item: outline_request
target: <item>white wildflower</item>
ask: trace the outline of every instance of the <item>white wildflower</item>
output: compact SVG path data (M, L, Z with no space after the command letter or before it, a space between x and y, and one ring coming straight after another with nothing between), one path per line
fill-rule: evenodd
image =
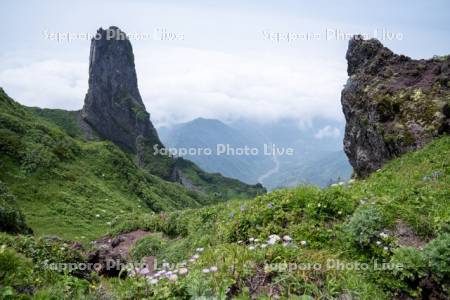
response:
M264 249L265 248L269 245L263 243L263 244L260 245L260 247Z
M213 267L210 267L210 272L217 272L218 270L219 269L215 266L211 266Z
M253 238L249 238L250 243L251 242L255 241L255 239Z
M270 245L273 245L275 244L280 240L282 239L277 235L273 234L269 236L269 240L266 242Z
M192 256L192 259L196 259L195 260L199 258L199 256L200 255L196 254Z
M203 252L204 250L204 248L198 248L197 247L196 252Z
M204 272L205 274L210 272L211 271L207 268L206 268L202 270L203 274Z
M173 282L174 280L175 282L178 278L179 277L175 274L171 274L173 275L170 275L168 279Z
M154 278L150 278L148 281L149 283L153 285L158 283L158 279Z
M285 242L289 242L293 240L292 239L290 236L286 235L284 237L283 235L283 239Z
M308 243L304 240L303 240L299 243L303 246L306 246L307 244Z
M179 272L180 275L184 275L188 273L188 269L186 268L181 268L180 267Z
M249 246L248 249L251 250L255 250L255 247L253 246Z
M382 243L381 241L376 241L376 245L380 246Z
M383 239L388 237L389 235L383 232L382 232L379 234L382 239L383 237Z

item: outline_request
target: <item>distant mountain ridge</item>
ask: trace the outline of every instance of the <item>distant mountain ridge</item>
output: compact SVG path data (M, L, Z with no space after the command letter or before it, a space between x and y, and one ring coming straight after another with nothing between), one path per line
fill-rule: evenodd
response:
M329 120L316 120L304 128L299 127L295 120L282 120L272 123L262 124L242 120L229 124L213 119L198 118L189 122L177 124L171 127L159 128L160 136L165 145L178 149L204 147L215 149L218 144L228 144L232 147L253 147L259 149L259 155L232 156L222 155L207 156L203 155L186 155L185 157L195 162L204 169L211 172L217 172L250 183L260 182L269 189L280 187L295 186L299 184L310 184L325 186L331 183L349 178L352 171L343 151L339 136L319 138L317 134L322 128L334 128L338 133L344 125L340 122ZM275 157L263 154L265 144L268 148L272 145L285 149L294 148L294 156L284 155Z
M218 172L226 176L236 178L248 183L255 184L260 174L271 167L272 163L272 158L262 155L262 144L258 144L258 140L253 137L227 125L219 120L213 119L198 118L189 122L178 124L170 128L165 127L159 129L162 141L169 147L177 148L208 148L213 150L213 155L186 155L185 158L196 162L200 167L209 172ZM255 147L259 149L259 155L255 156L245 156L217 155L216 151L218 145L228 145L232 148L249 147Z

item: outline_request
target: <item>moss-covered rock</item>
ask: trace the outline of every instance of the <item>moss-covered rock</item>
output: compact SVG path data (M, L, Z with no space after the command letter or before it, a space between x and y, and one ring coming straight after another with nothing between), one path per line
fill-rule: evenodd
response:
M450 117L449 108L450 90L447 83L450 77L449 57L434 58L429 60L414 60L408 57L395 54L375 39L364 40L359 36L355 36L349 43L347 54L349 79L343 91L341 100L347 123L344 142L345 151L357 175L363 177L380 168L387 161L403 153L420 148L436 136L445 132L450 132Z

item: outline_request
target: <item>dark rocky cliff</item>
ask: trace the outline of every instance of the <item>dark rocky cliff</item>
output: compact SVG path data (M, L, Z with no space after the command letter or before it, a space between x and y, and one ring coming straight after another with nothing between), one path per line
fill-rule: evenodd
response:
M147 141L153 144L161 144L144 105L139 92L134 62L134 57L131 44L122 31L115 26L105 30L101 28L97 31L96 37L92 40L90 52L89 75L89 89L86 95L85 102L81 115L83 120L93 128L102 138L110 140L131 152L137 154L140 142Z
M170 178L173 161L170 157L153 154L153 145L163 146L160 140L143 103L138 87L132 47L125 33L116 27L112 26L105 30L100 28L91 42L89 70L89 88L85 98L85 103L81 113L81 127L85 132L87 137L99 136L100 138L112 141L126 151L134 154L138 165L148 170L152 173L166 179Z
M387 161L405 152L418 149L438 135L450 131L450 57L438 57L427 60L415 60L405 56L395 54L375 39L365 40L360 36L356 36L350 41L346 56L348 63L348 72L349 78L342 92L341 100L346 121L346 127L344 141L344 149L357 176L364 177L378 169Z

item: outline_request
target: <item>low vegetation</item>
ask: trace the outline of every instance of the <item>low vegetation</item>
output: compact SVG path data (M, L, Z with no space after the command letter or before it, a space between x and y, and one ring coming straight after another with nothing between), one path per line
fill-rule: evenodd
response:
M158 263L158 273L149 276L140 269L128 271L128 277L106 279L90 274L73 274L40 269L39 264L46 259L67 261L67 256L76 261L83 258L64 241L4 234L0 242L3 246L0 256L3 295L39 298L43 295L61 296L63 290L76 297L87 298L133 299L137 298L160 299L216 298L221 299L232 297L238 299L278 297L284 299L343 299L352 297L358 299L378 299L435 297L442 300L449 296L450 234L450 160L450 137L444 136L419 151L407 154L387 164L386 168L375 173L367 179L321 189L308 187L277 191L246 201L240 200L230 201L202 208L146 213L142 210L132 210L122 213L109 228L111 236L140 229L153 232L133 246L131 257L136 261L147 256L156 256ZM47 242L52 244L56 252L29 249L48 249ZM407 233L399 231L400 223L402 228L408 228Z

